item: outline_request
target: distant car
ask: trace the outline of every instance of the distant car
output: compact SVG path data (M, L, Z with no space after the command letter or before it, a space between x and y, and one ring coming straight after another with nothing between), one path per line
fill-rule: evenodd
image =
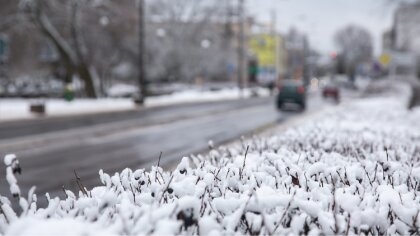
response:
M280 109L284 109L285 105L290 104L298 104L303 111L306 107L306 90L304 85L301 81L293 80L284 80L279 83L278 88L277 104L277 108Z
M340 91L338 85L337 85L333 83L330 83L323 87L322 94L323 98L332 98L336 101L338 102L340 99Z

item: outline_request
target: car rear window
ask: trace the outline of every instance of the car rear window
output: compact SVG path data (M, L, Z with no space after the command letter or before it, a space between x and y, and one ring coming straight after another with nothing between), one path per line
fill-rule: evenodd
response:
M297 87L295 86L284 86L281 88L281 92L286 92L286 93L290 92L294 92L293 93L297 91Z
M302 83L300 81L290 80L283 80L285 81L281 81L280 84L283 87L295 87L302 86Z

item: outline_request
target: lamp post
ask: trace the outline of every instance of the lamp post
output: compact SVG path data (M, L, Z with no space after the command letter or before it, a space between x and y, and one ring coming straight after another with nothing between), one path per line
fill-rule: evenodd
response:
M138 0L138 12L139 16L138 23L138 59L138 80L139 92L138 97L135 98L135 103L139 105L143 105L144 104L147 93L146 76L146 70L144 58L145 52L145 24L144 20L145 16L145 1L143 0Z
M238 87L240 91L240 96L242 99L243 87L243 82L244 68L243 70L244 62L244 0L238 0L238 36L237 65L237 79Z

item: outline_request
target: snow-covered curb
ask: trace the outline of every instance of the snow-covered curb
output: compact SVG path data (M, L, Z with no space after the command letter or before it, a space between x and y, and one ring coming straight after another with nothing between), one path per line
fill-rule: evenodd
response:
M80 99L70 102L65 101L61 99L36 100L20 99L0 99L0 121L19 119L27 119L36 118L37 116L31 113L29 109L30 104L35 103L44 103L46 107L46 115L51 116L61 116L89 114L104 112L113 112L136 109L136 106L131 98L108 98L106 99ZM149 97L146 101L145 107L149 107L169 105L185 103L190 103L207 102L229 100L237 99L241 96L248 98L255 95L260 96L269 96L269 90L261 88L251 89L245 89L241 92L235 88L229 88L216 91L194 89L177 92L173 94L153 97Z
M31 113L29 108L31 104L44 103L46 107L46 116L65 116L70 115L91 114L101 112L121 111L133 109L136 107L131 99L100 99L96 100L86 99L81 99L70 102L65 101L61 99L38 100L16 99L2 99L0 102L0 121L23 119L30 119L38 117L36 114Z
M168 95L164 95L150 98L146 101L146 106L155 106L168 105L182 103L202 102L211 101L230 100L237 99L241 97L248 98L252 96L269 96L269 90L264 88L257 87L252 89L248 88L244 89L241 92L238 88L222 89L217 91L201 90L188 90Z
M20 198L21 213L19 217L11 210L8 199L1 198L3 213L0 217L0 231L9 234L25 235L38 234L53 234L59 232L59 224L70 225L74 234L96 235L101 228L107 234L131 234L135 235L150 234L162 235L185 234L310 234L419 234L420 218L420 117L420 110L410 111L406 109L407 97L404 93L404 85L384 91L376 96L355 101L323 114L314 120L275 136L267 137L258 137L240 142L235 145L211 149L208 155L183 159L174 171L168 172L154 166L151 170L125 170L112 176L100 171L100 178L104 185L87 191L79 180L80 190L78 195L66 190L67 200L49 199L49 206L45 209L36 209L36 196L31 193L28 198ZM8 156L5 161L8 166L8 180L13 187L16 182L12 174L19 167L13 156ZM19 196L19 192L14 186L11 191Z

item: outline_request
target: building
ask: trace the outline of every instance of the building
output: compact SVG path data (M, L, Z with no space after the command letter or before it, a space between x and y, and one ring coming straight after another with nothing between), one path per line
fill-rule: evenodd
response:
M399 51L411 51L416 53L420 55L420 1L415 3L402 3L398 8L395 13L394 17L393 34L394 37L393 48Z
M279 34L267 33L258 33L250 35L248 42L248 48L250 56L250 60L255 60L255 65L257 68L257 77L255 82L259 82L263 84L271 83L277 80L277 79L285 76L287 69L287 53L285 47L285 40L283 36Z
M394 19L392 29L384 33L382 38L383 44L383 54L380 58L390 58L389 63L382 63L389 71L392 74L410 76L415 76L419 74L420 62L420 6L420 2L416 2L412 3L401 3L394 13Z
M182 22L170 21L151 21L147 22L147 36L146 40L148 47L148 74L151 79L157 81L183 81L187 82L200 81L230 81L236 79L235 74L237 66L237 38L234 31L227 32L227 27L224 23L218 22L202 22L186 21Z
M311 53L308 40L306 35L302 33L297 30L292 28L289 32L286 37L287 62L288 67L287 78L292 79L303 79L306 85L309 83L310 75L311 71L309 67L311 63L307 60L310 58L310 53Z

